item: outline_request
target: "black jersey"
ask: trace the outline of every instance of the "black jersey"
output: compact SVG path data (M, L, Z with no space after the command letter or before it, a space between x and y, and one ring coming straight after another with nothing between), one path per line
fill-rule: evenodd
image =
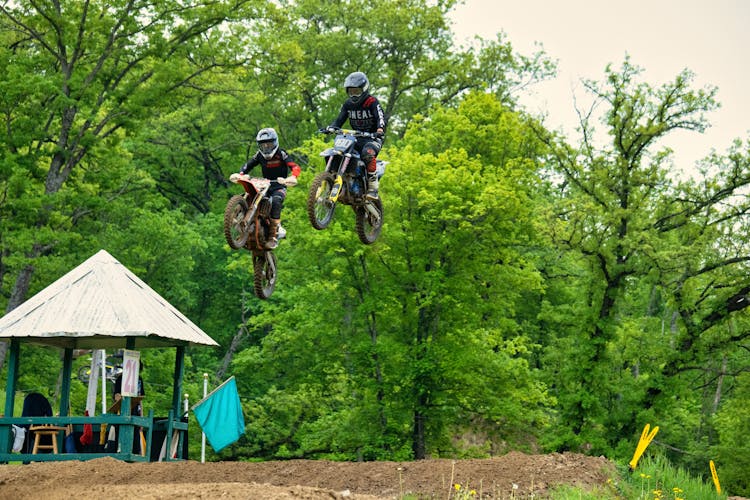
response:
M246 174L256 166L261 164L262 177L275 181L278 177L287 177L291 174L297 176L299 175L300 168L283 149L278 149L274 155L268 160L258 151L240 170L241 174Z
M332 124L332 127L341 128L348 118L351 127L358 131L374 133L379 129L385 131L386 123L383 110L377 98L373 96L369 95L361 99L357 103L353 103L348 98L344 103L339 114Z

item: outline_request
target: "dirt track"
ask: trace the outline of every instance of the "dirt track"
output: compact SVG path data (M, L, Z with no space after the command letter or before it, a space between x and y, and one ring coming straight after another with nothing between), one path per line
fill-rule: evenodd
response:
M604 458L572 454L528 455L514 452L502 457L479 460L428 460L412 462L341 462L298 460L251 463L245 462L218 462L202 464L194 461L162 463L130 464L107 458L81 462L35 463L27 465L0 465L0 499L38 499L51 500L76 498L153 499L181 498L196 499L317 499L348 498L357 500L395 498L408 494L424 498L453 498L457 493L450 484L458 484L465 490L475 489L477 498L542 498L551 486L564 484L588 487L605 486L612 473L614 465Z

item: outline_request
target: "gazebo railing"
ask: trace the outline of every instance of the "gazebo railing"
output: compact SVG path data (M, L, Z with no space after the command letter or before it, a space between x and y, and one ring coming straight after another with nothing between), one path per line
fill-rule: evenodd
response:
M112 414L106 414L95 416L15 417L0 417L0 463L14 462L80 460L88 460L105 457L110 457L129 462L150 462L153 441L153 433L154 429L165 431L166 449L164 460L180 460L186 445L187 423L173 418L173 413L170 409L168 419L155 420L151 409L146 417ZM64 431L55 437L58 441L58 453L22 453L12 452L12 425L48 425L64 427L72 424L74 434L83 431L84 425L90 424L97 441L103 425L115 425L119 427L118 441L119 452L84 452L66 453L64 449ZM137 427L143 428L146 445L146 449L143 455L132 452L132 439ZM176 435L178 441L176 458L172 457L170 451L173 447L172 441ZM27 431L26 439L33 439L32 435Z

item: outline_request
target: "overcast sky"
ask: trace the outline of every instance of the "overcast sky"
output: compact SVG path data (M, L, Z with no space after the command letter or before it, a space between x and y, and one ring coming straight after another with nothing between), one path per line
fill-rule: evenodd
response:
M750 139L750 0L632 0L625 2L606 0L467 0L451 15L457 43L466 45L475 34L493 40L498 32L504 31L517 53L532 54L535 42L539 42L550 57L558 60L558 77L552 82L538 85L535 97L521 101L533 114L543 110L548 113L547 124L554 129L560 127L570 134L576 125L573 97L586 98L580 82L581 78L601 80L608 62L618 69L628 53L633 64L644 68L642 79L655 87L672 80L685 67L695 73L694 87L717 86L721 108L708 116L713 126L704 134L677 132L666 143L675 150L675 161L680 168L687 169L713 149L723 153L735 138Z

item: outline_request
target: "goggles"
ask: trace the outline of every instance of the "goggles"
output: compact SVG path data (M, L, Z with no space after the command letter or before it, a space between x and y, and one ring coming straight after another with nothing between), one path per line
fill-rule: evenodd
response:
M272 153L275 148L276 147L274 142L272 141L268 141L270 142L262 142L258 143L259 150L263 153Z
M363 92L362 88L358 87L347 87L346 91L347 91L348 96L353 97L357 97L362 96Z

